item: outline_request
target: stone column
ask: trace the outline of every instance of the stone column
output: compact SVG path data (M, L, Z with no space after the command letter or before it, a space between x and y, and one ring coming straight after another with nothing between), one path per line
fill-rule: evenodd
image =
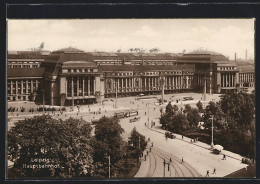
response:
M228 84L227 78L227 74L225 74L225 87L228 87L227 82Z
M11 94L12 96L13 92L13 82L14 81L10 80L10 83L11 87L10 85Z
M23 80L19 81L21 82L21 94L23 94Z
M74 93L74 84L73 77L71 77L71 95L73 99Z
M145 85L144 86L146 92L146 77L144 77L145 81Z
M33 80L31 80L31 94L33 91Z
M88 83L87 81L88 85L88 96L90 96L90 76L88 76L87 79Z
M85 88L85 77L82 77L82 84L83 82L82 86L82 90L83 98L85 96L84 92Z
M79 77L75 78L77 79L77 98L79 95Z

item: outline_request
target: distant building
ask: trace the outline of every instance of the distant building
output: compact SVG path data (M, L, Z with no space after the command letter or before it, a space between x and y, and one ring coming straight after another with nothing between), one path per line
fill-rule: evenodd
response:
M7 67L10 68L37 68L40 66L41 62L43 62L46 56L47 56L51 53L48 51L8 51L7 60Z
M160 94L163 86L165 93L182 92L204 92L205 89L207 93L224 93L230 91L237 91L239 86L254 86L254 69L243 69L234 62L230 62L228 58L219 53L200 50L183 54L163 53L116 53L94 52L85 52L81 50L73 48L65 48L49 53L44 51L36 52L8 52L8 100L12 101L23 100L44 100L45 104L56 105L63 105L89 104L97 102L101 102L104 98L115 97L116 93L121 97L141 94Z
M41 87L40 86L42 82L43 72L44 72L44 68L8 68L7 73L7 100L10 101L35 101L37 95L39 95Z
M243 66L238 66L239 74L239 81L240 87L254 87L255 85L255 69L253 65L245 65Z

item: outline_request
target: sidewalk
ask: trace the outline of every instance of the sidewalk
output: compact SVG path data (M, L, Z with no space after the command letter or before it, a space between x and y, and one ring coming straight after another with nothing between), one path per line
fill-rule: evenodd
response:
M199 141L190 143L191 138L190 138L183 136L183 140L181 135L174 133L172 134L175 136L176 136L175 140L176 139L187 142L187 143L194 144L192 145L197 146L205 149L210 150L211 147L212 146L205 143ZM226 156L227 157L241 161L243 157L241 155L231 152L227 150L222 150L222 153L220 154L225 154ZM149 128L151 130L155 131L162 134L165 134L166 130L164 130L154 127L155 128L146 127Z

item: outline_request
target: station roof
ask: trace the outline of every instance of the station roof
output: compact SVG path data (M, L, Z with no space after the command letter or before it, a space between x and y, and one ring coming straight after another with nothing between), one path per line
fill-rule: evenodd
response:
M241 72L254 72L255 70L254 66L252 65L246 65L242 66L237 66L238 71Z
M7 55L7 59L43 59L50 54L50 51L8 51Z
M44 68L8 68L7 73L7 78L24 78L31 77L29 78L38 77L42 77L44 72Z
M191 64L187 65L156 65L156 68L155 65L101 65L99 66L99 70L106 72L107 71L147 71L170 70L194 70L195 68L195 66Z
M179 58L177 62L182 63L195 63L206 64L219 62L224 63L229 61L229 59L223 55L219 53L211 51L199 50L191 52L185 54Z

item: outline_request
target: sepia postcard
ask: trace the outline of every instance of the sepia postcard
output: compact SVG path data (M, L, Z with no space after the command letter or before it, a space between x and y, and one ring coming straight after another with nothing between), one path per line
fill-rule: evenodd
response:
M7 120L6 173L7 179L23 180L60 179L79 179L167 178L171 179L182 178L256 178L255 83L255 18L225 19L220 19L7 19L7 69L6 84Z

